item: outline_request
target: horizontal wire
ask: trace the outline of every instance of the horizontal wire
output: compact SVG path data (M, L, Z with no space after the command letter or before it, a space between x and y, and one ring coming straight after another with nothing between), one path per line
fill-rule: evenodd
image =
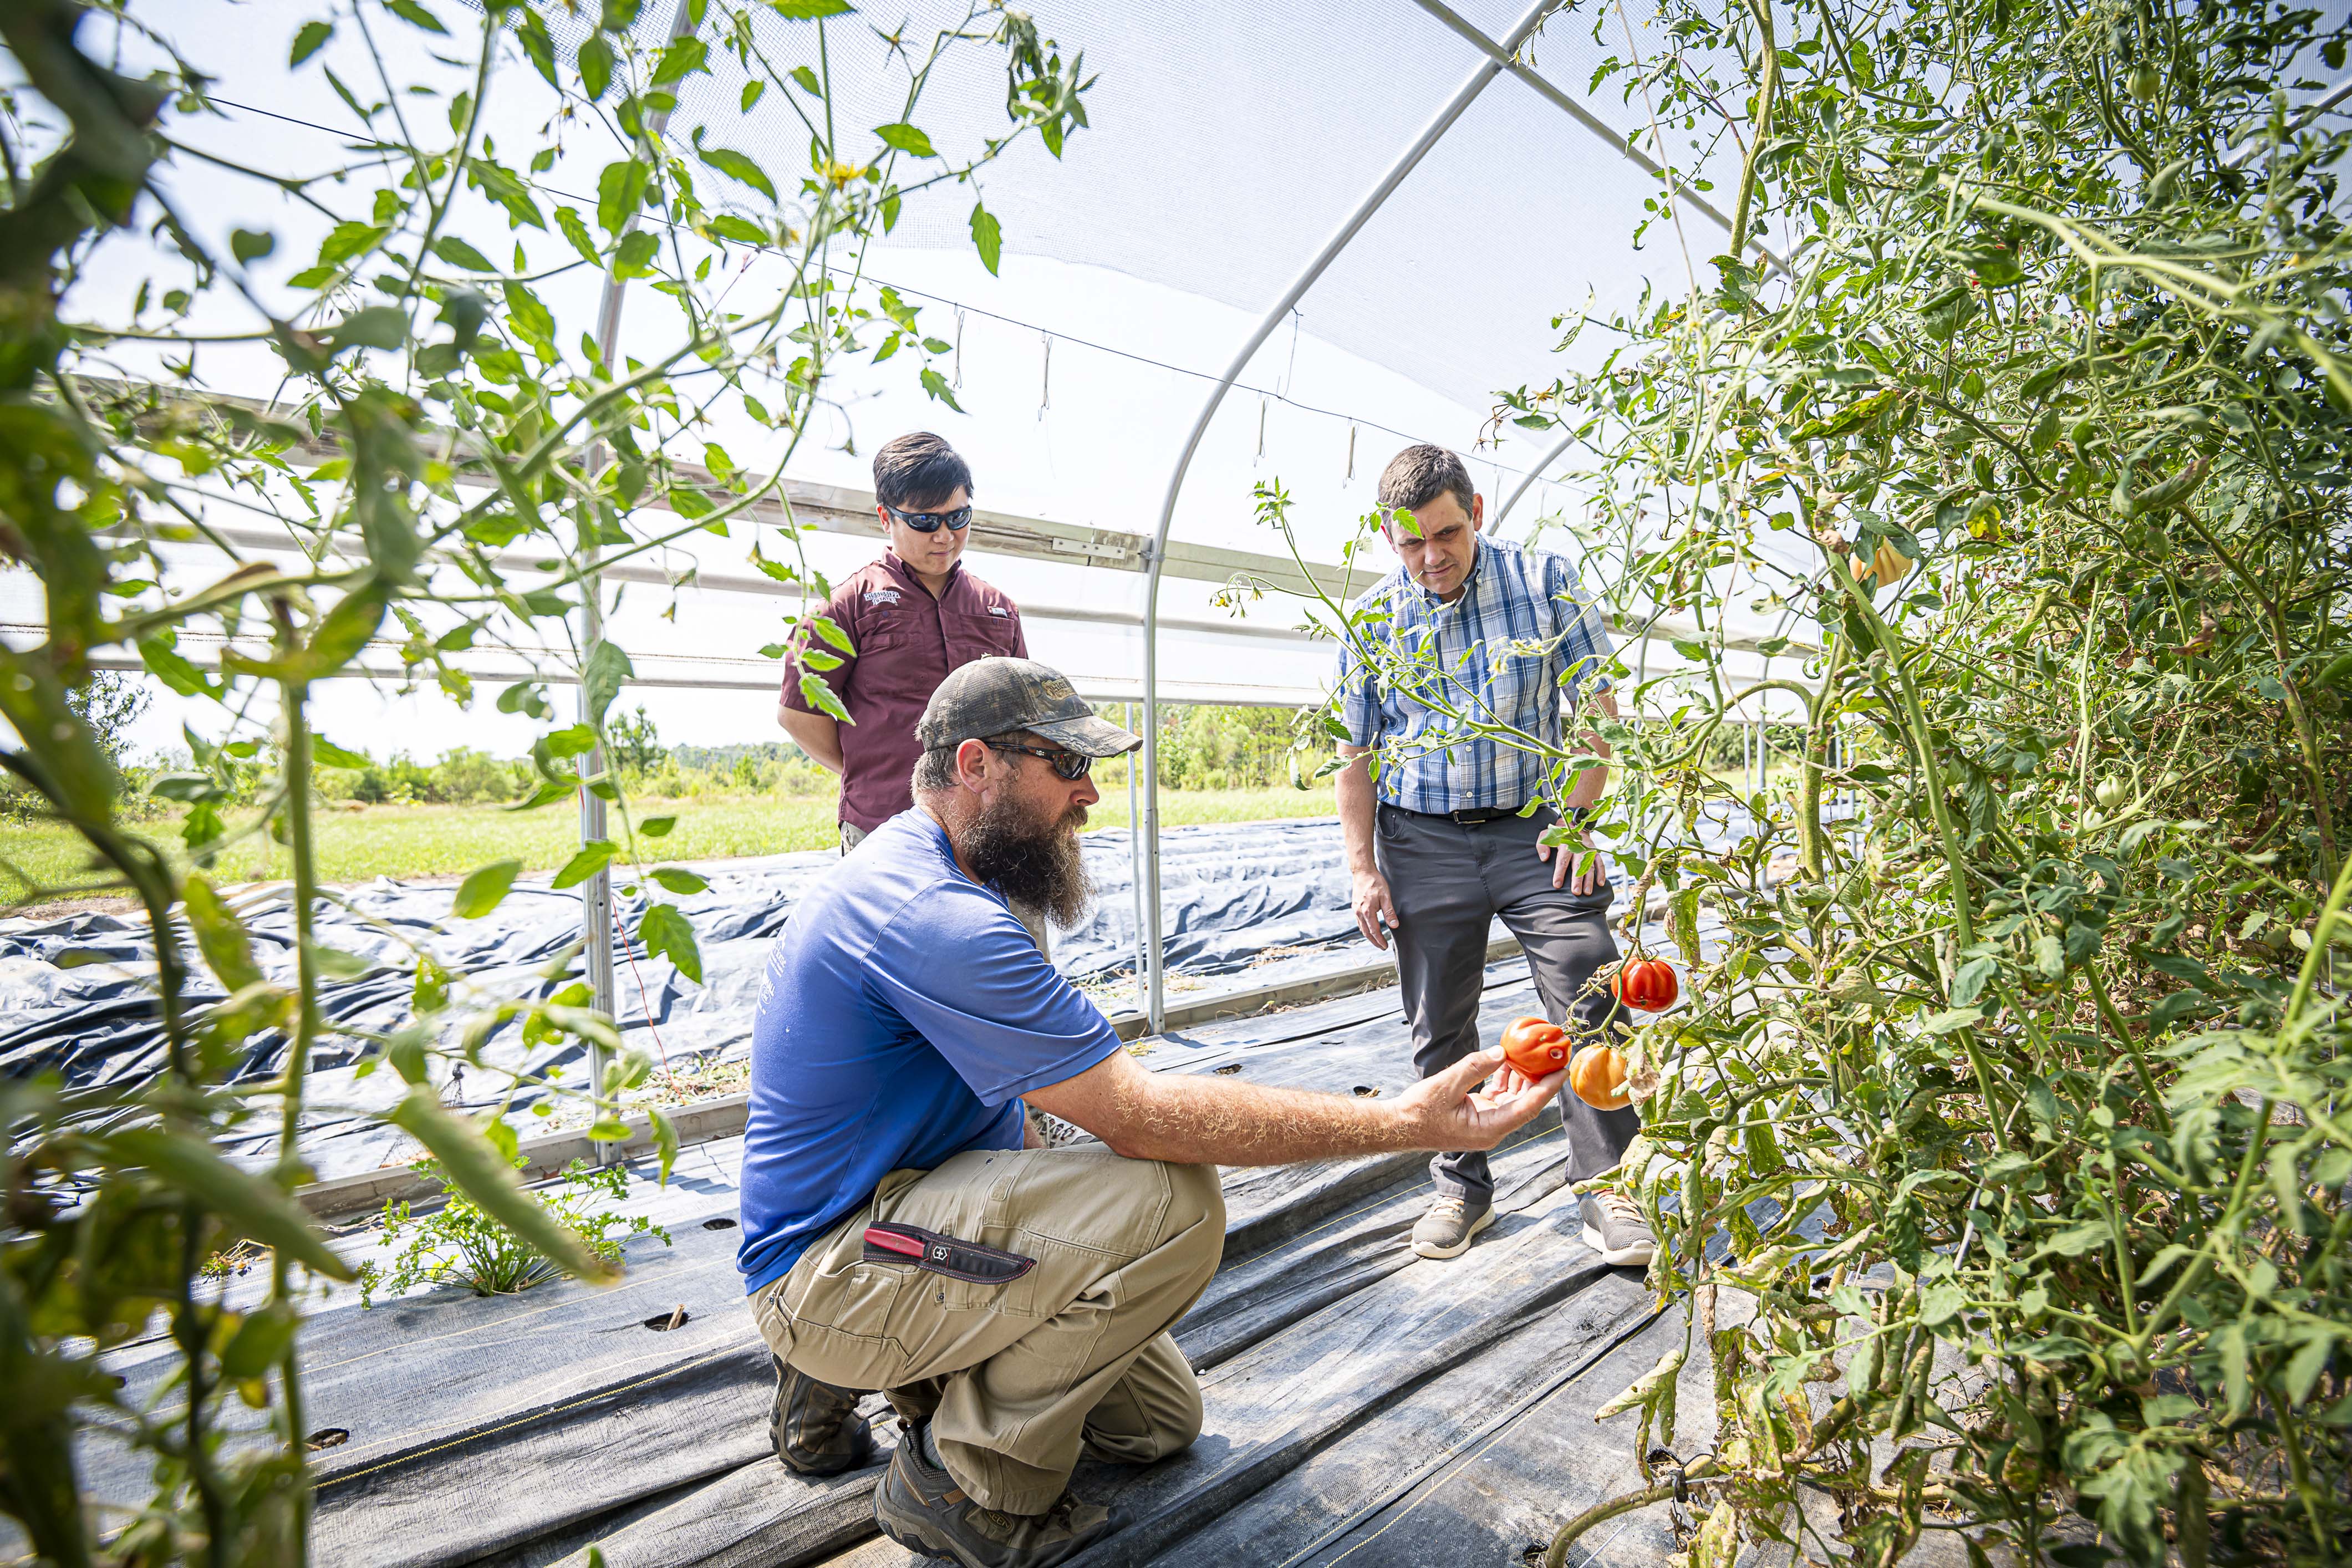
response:
M868 274L877 284L941 305L1118 358L1202 381L1219 380L1215 374L1171 363L1016 319L954 299ZM1282 403L1299 411L1370 428L1412 443L1425 438L1363 416L1300 402L1279 392L1236 382L1233 389ZM354 134L296 117L209 94L207 101L222 107L268 118L339 137ZM1503 473L1524 477L1525 471L1481 456L1477 460ZM580 202L590 198L550 186L542 188Z

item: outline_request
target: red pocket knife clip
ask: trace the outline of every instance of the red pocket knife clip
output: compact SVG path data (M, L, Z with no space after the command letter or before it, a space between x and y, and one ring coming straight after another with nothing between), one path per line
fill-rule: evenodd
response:
M925 1245L919 1240L905 1235L874 1226L868 1226L864 1233L865 1244L919 1259L925 1256Z

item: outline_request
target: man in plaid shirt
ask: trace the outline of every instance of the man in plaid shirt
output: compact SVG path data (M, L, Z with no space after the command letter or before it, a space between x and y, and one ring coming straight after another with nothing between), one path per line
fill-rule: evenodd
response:
M1587 984L1619 954L1607 928L1610 875L1597 851L1547 847L1538 840L1564 814L1579 819L1606 788L1605 764L1555 775L1554 763L1473 727L1502 728L1557 748L1563 739L1563 707L1616 717L1615 700L1602 670L1613 649L1607 629L1564 557L1481 536L1483 503L1455 454L1426 444L1404 450L1382 472L1378 499L1400 567L1355 603L1354 633L1339 661L1347 730L1337 791L1359 926L1376 948L1396 943L1404 1011L1413 1032L1416 1070L1429 1078L1478 1049L1477 1020L1490 922L1498 915L1520 942L1547 1014L1582 1047L1612 1027L1607 986ZM1412 1235L1416 1254L1441 1258L1459 1256L1493 1220L1493 1184L1484 1152L1440 1153L1431 1163L1436 1198ZM1640 1127L1633 1109L1604 1112L1562 1095L1572 1181L1612 1169ZM1655 1241L1631 1202L1610 1194L1583 1200L1584 1237L1609 1264L1647 1264ZM1606 760L1607 742L1587 729L1572 749ZM1391 649L1375 668L1363 648Z

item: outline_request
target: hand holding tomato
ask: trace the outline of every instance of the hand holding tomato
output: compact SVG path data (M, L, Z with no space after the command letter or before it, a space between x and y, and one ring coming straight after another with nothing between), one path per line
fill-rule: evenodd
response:
M1455 1065L1413 1085L1396 1107L1412 1131L1408 1147L1442 1151L1491 1150L1507 1135L1531 1121L1553 1098L1565 1080L1559 1068L1549 1069L1540 1080L1527 1079L1496 1051L1483 1050L1471 1053Z
M1524 1016L1514 1021L1505 1030L1499 1046L1507 1061L1530 1083L1559 1071L1568 1062L1572 1050L1563 1029L1540 1016Z

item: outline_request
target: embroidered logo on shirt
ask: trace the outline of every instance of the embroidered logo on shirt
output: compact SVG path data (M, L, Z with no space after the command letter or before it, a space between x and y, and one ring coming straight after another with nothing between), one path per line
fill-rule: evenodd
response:
M900 600L901 595L898 590L887 587L869 590L864 595L864 601L869 605L897 605Z

